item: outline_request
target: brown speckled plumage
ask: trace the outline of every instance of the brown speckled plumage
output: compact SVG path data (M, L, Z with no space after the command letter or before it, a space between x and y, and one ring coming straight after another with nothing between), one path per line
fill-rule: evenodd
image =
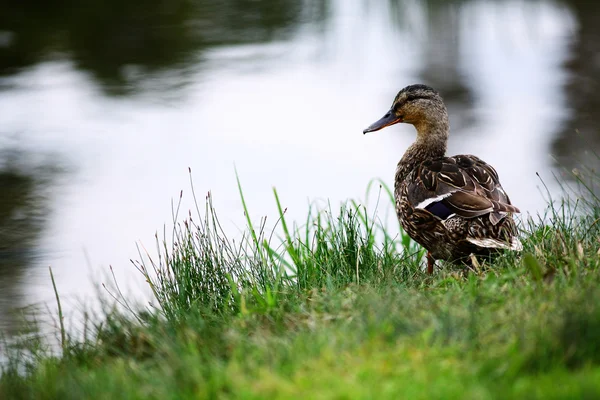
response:
M500 249L519 250L521 246L517 236L517 231L512 214L520 211L511 204L499 181L498 175L494 168L477 157L470 155L445 156L449 127L447 110L441 97L436 91L424 85L412 85L401 90L396 97L391 108L385 116L366 129L364 133L375 131L396 123L403 122L413 124L417 130L417 139L407 150L397 166L395 177L395 194L397 215L404 230L416 241L428 250L429 272L433 269L432 258L455 262L468 262L470 255L488 255Z

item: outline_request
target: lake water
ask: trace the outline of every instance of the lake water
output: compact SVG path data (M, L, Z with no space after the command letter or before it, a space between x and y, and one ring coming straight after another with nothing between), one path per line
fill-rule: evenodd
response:
M125 293L143 298L145 286L128 260L139 259L137 244L153 249L155 233L172 224L171 205L183 189L183 210L192 207L188 167L197 193L212 192L216 209L227 230L234 236L244 229L244 218L234 173L237 169L253 219L277 216L271 187L276 187L291 220L304 221L310 201L329 199L334 206L347 199L364 199L368 181L380 177L391 186L395 165L415 136L412 126L400 125L365 136L361 130L385 113L398 90L411 83L424 82L441 91L449 107L452 130L448 153L473 153L495 165L512 200L524 213L536 214L545 208L538 172L553 193L559 193L554 174L585 164L595 167L598 162L591 152L600 150L600 99L597 80L600 70L600 6L581 1L432 1L287 0L224 2L196 0L92 1L80 5L12 1L0 19L0 331L11 335L19 318L13 309L33 303L55 305L48 267L52 268L68 314L82 301L91 303L112 266Z

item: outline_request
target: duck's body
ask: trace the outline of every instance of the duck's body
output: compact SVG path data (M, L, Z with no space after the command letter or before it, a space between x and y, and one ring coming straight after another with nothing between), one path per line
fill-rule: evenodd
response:
M487 255L502 249L520 250L521 246L512 214L520 212L511 203L499 181L498 175L494 168L482 160L472 155L445 156L449 127L447 111L442 99L436 91L424 85L412 85L402 90L396 97L390 111L382 118L364 131L368 133L399 122L413 123L417 130L417 139L404 154L397 167L395 178L395 190L396 210L400 223L409 236L428 250L428 271L432 272L434 259L456 262L469 260L470 255Z
M488 255L491 251L499 249L516 249L518 243L516 226L510 213L519 211L510 202L499 182L497 174L493 167L476 157L469 155L430 159L422 162L405 176L402 161L398 166L395 183L396 212L403 228L412 238L428 250L433 258L449 261L463 260L471 254L480 255Z

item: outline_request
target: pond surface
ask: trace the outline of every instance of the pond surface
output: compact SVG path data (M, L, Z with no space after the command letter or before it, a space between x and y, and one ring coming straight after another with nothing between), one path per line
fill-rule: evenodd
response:
M139 259L137 244L154 249L154 234L172 225L172 205L183 189L183 216L192 205L188 169L199 197L211 190L219 217L233 237L245 227L235 176L237 169L253 219L266 215L275 221L276 209L271 187L276 187L291 220L304 221L310 201L329 199L334 206L347 199L364 199L369 180L380 177L391 186L395 165L416 134L407 124L364 136L361 130L386 112L399 88L421 81L441 91L450 110L452 130L448 153L474 153L495 166L514 204L534 216L546 207L538 172L553 194L560 193L554 176L583 164L595 167L598 162L592 151L600 151L598 78L600 70L600 6L585 1L427 1L273 0L267 1L149 0L91 0L84 3L9 0L0 18L0 332L11 335L20 316L13 310L33 303L55 305L48 269L51 265L67 312L73 313L80 301L92 302L102 283L110 281L110 264L124 292L143 298L144 284L128 260Z

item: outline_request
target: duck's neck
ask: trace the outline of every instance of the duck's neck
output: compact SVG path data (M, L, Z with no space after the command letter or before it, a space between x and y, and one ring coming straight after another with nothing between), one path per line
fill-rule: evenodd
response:
M398 164L396 172L396 182L397 184L405 180L409 173L424 161L431 159L439 158L444 156L446 151L449 127L447 119L443 119L434 123L424 123L414 124L417 131L417 139L407 150Z

